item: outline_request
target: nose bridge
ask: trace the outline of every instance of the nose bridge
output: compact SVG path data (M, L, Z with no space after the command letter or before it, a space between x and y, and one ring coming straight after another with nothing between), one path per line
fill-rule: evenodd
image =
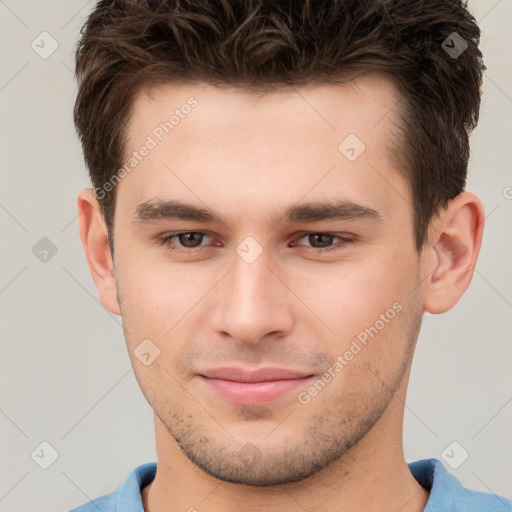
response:
M258 255L255 248L251 247L250 243L242 242L237 249L237 254L233 261L233 269L231 277L231 282L232 290L238 297L242 301L250 300L255 301L265 298L270 288L273 288L274 275L270 270L271 260L268 250L263 251Z
M216 318L216 331L227 333L240 342L252 344L258 343L266 334L277 332L283 332L290 328L291 322L291 315L287 302L288 289L274 273L270 252L255 244L254 240L246 240L236 248L237 253L233 257L231 271L223 283L221 296L219 300Z

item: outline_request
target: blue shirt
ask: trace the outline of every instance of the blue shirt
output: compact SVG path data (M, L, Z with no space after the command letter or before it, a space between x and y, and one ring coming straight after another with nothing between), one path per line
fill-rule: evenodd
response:
M409 469L418 483L428 490L430 494L424 512L512 512L512 500L494 494L481 492L463 487L456 477L450 474L439 460L432 458L417 461L408 464ZM111 493L103 496L72 510L68 512L144 512L141 497L141 489L151 482L155 477L157 466L156 462L142 464L130 472L117 492Z

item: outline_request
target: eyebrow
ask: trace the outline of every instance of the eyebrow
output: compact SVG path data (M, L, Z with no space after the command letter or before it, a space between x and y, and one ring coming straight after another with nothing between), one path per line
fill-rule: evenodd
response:
M369 207L357 204L351 201L344 200L340 201L318 202L305 203L293 206L285 210L279 218L272 218L274 222L297 223L311 223L329 220L367 220L380 222L384 219L378 211ZM159 200L150 200L137 206L135 210L135 221L143 223L161 220L169 220L173 219L209 223L227 224L218 214L211 210L176 200L163 201Z

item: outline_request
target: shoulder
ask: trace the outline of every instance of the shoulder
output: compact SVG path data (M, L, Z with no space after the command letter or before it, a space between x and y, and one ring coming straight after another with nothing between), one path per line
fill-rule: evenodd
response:
M512 500L496 494L478 491L463 486L459 480L447 470L441 461L431 458L409 463L409 469L416 480L424 487L431 492L424 512L512 512Z
M69 511L70 512L99 512L97 511L106 512L116 512L116 493L111 493L88 502L80 506Z
M496 494L481 492L463 487L466 495L466 502L472 506L471 511L480 512L512 512L512 500Z
M127 476L119 489L115 492L101 496L67 512L138 512L143 511L141 496L141 490L154 479L157 467L156 461L140 465L131 471Z

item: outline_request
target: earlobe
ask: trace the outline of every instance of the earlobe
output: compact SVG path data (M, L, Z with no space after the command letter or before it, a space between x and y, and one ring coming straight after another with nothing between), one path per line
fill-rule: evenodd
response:
M433 314L437 314L445 312L452 308L460 299L470 284L480 249L483 231L484 219L483 207L480 200L474 194L463 192L451 201L446 209L433 222L430 229L430 252L432 265L430 277L425 281L424 294L424 310Z
M96 286L101 304L110 312L119 315L120 311L114 274L114 267L111 254L107 228L97 200L92 189L82 189L77 198L77 206L79 214L79 225L80 237L91 274Z

